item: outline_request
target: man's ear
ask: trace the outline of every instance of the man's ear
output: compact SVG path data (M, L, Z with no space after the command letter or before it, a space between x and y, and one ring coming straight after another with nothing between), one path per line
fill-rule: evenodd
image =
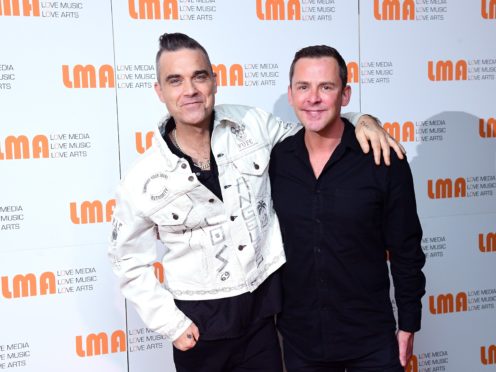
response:
M289 85L288 88L288 92L287 94L288 98L288 102L292 107L293 105L293 101L292 94L291 85Z
M156 83L155 81L154 86L155 91L159 98L161 102L165 103L162 93L162 89L160 84L157 81Z
M214 90L213 91L215 95L217 92L217 74L215 73L214 72L212 76L214 86Z
M347 106L349 103L351 99L351 86L347 85L346 85L343 90L342 95L342 102L341 106Z

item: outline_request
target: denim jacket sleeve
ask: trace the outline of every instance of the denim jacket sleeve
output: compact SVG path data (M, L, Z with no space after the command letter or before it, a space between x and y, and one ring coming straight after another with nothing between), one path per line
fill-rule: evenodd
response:
M192 322L175 305L172 294L165 288L161 284L156 278L153 263L157 261L157 232L155 224L141 213L133 204L129 197L124 184L117 189L116 202L116 207L114 211L112 225L112 235L108 253L111 261L113 270L119 279L121 289L124 296L135 305L138 313L149 328L174 342L189 326Z
M241 117L248 122L257 124L264 133L263 134L268 140L271 148L286 138L298 132L302 127L300 123L287 122L272 114L260 109L246 106L236 105L218 105L218 110L222 115L230 116ZM364 114L360 113L349 112L341 114L354 125L357 125L359 118Z
M349 121L356 127L358 121L363 114L364 113L357 112L359 113L353 112L348 112L346 113L341 113L341 115Z
M293 135L301 129L301 124L296 124L282 121L279 117L275 117L271 114L268 114L268 135L271 140L272 148L276 144L280 142L287 137ZM347 119L355 126L358 122L359 118L364 114L360 113L349 112L341 114Z

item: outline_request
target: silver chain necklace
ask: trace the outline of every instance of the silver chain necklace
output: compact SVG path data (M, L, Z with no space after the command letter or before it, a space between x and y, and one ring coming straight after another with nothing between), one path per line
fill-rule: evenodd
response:
M192 157L191 157L195 166L204 171L210 170L210 158L204 161L197 160ZM188 155L187 154L181 147L177 138L176 129L175 127L172 132L172 137L174 145L184 154Z

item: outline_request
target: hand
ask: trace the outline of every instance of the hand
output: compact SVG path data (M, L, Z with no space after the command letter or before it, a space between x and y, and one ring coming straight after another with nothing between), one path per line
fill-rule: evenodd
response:
M399 355L400 363L404 368L410 360L412 356L413 350L414 337L414 333L406 332L407 331L398 330L397 337L399 349Z
M364 153L368 153L370 149L369 140L373 150L375 162L378 166L380 164L381 150L384 158L385 164L390 166L390 148L391 146L396 153L399 159L403 159L406 152L402 145L394 140L381 126L379 120L369 115L362 115L359 119L355 130L357 138Z
M200 336L199 331L196 325L193 322L173 343L174 347L182 351L184 351L194 348Z

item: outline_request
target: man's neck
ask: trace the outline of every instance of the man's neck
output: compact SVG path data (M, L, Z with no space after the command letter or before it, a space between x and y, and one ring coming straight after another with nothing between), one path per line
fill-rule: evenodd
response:
M186 142L186 141L192 145L210 141L210 129L209 125L203 126L183 125L185 124L176 123L176 127L177 135L185 139L182 141Z
M325 166L335 150L340 143L344 130L344 123L340 117L333 124L328 126L325 131L316 132L305 130L304 140L309 156L310 161L315 177L318 178L322 172Z
M176 126L172 134L173 139L179 146L181 151L194 159L202 161L210 158L210 128L211 119L210 119L204 123L197 125L184 124L176 121Z
M334 150L339 144L341 140L344 130L344 124L343 119L339 118L331 125L327 126L325 130L317 132L305 130L305 144L309 153L320 153L322 152L329 153L329 157Z

